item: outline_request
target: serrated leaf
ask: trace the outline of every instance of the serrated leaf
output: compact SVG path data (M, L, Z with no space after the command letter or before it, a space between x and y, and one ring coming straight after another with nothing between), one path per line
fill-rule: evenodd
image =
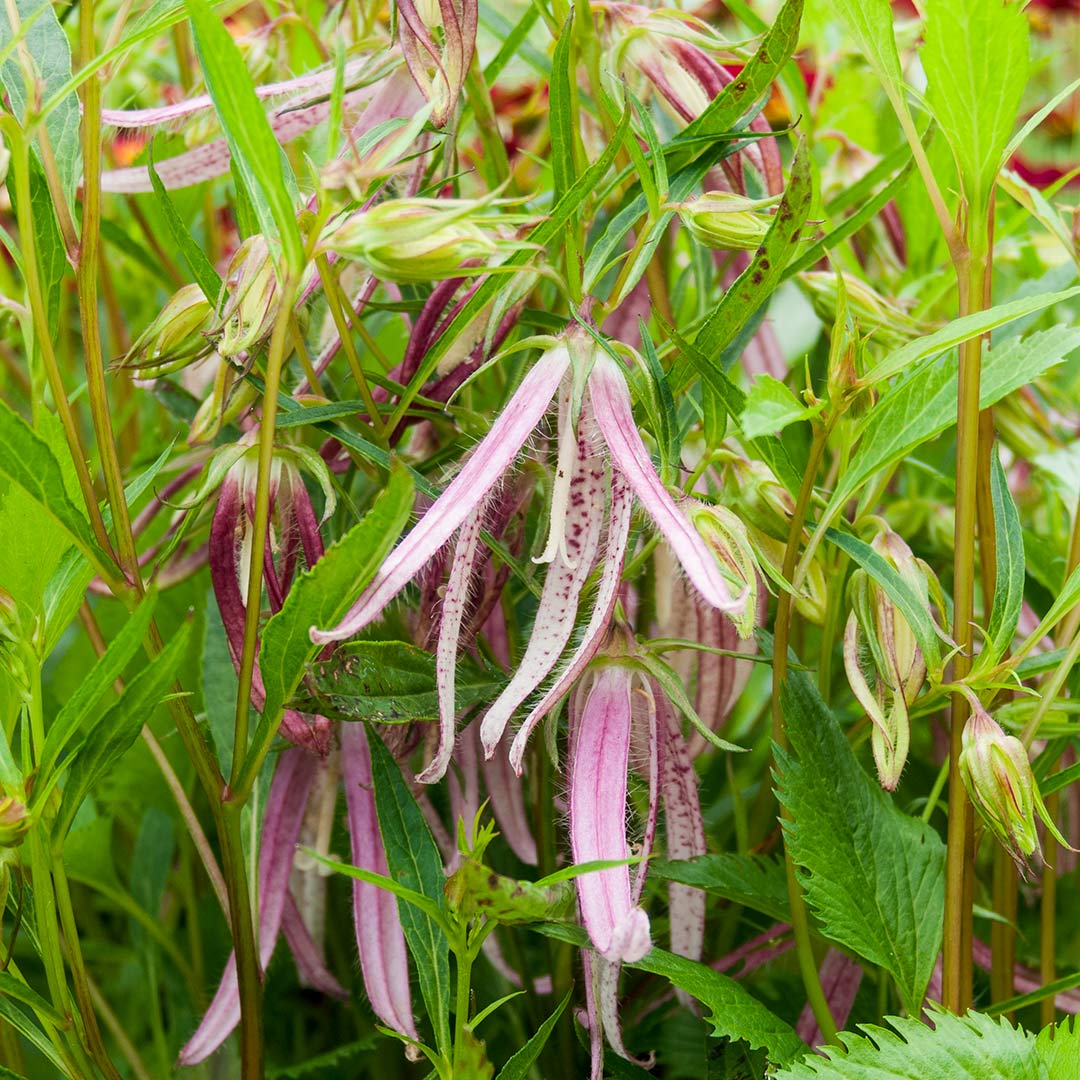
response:
M971 216L980 220L985 216L1004 151L1014 128L1028 72L1028 20L1023 4L1001 0L927 0L925 43L920 55L928 83L927 100L952 149Z
M87 729L84 743L68 770L61 807L55 827L57 838L66 835L85 797L127 751L138 737L140 731L167 693L186 651L192 624L189 620L182 625L155 660L128 684L120 698Z
M434 655L425 650L401 641L358 641L339 646L329 660L313 665L312 678L317 695L345 718L386 723L438 720L439 712ZM494 700L503 681L497 673L462 654L456 665L456 707L459 712L480 702Z
M531 1069L542 1051L571 998L573 992L571 989L552 1013L528 1040L505 1064L498 1074L497 1080L527 1080Z
M958 359L953 352L943 357L920 364L904 379L885 393L858 428L859 444L847 469L841 475L820 520L830 523L839 510L871 475L893 464L925 442L956 424L957 376ZM992 349L984 356L980 388L980 407L985 409L1016 389L1032 381L1080 347L1080 327L1058 326L1018 339L1014 338Z
M1060 1025L1052 1025L1039 1032L1036 1041L1036 1051L1047 1071L1047 1080L1076 1080L1080 1071L1080 1023L1075 1016L1067 1017Z
M793 753L777 749L779 797L793 819L784 823L785 838L809 902L829 937L893 974L907 1010L918 1013L941 946L944 906L944 845L935 831L924 823L903 813L859 764L838 723L804 673L793 671L781 690L782 710Z
M834 0L833 8L847 27L857 46L883 84L894 107L906 108L904 96L904 81L895 39L892 7L887 0Z
M268 1080L297 1080L314 1074L324 1078L333 1075L342 1075L343 1068L359 1055L376 1049L379 1039L372 1034L360 1039L337 1047L330 1051L315 1056L293 1065L275 1066L268 1068L267 1073ZM333 1074L330 1070L337 1070Z
M790 424L809 419L819 413L824 405L820 403L812 407L803 404L786 384L767 374L761 374L755 378L746 397L740 419L740 423L744 436L751 439L778 433Z
M109 578L115 570L110 559L97 543L87 519L71 500L65 487L60 465L46 442L16 413L0 399L0 474L5 475L35 501L41 509L59 524L97 569Z
M935 625L928 611L918 596L904 580L896 569L870 545L851 535L830 528L826 532L827 539L846 553L867 572L896 605L911 629L927 663L928 670L934 672L941 667L940 649Z
M997 1020L973 1011L960 1018L940 1010L932 1011L933 1029L913 1018L886 1017L893 1030L870 1024L858 1026L866 1034L841 1033L844 1050L823 1046L818 1055L809 1056L777 1073L776 1080L928 1080L1049 1080L1046 1066L1039 1060L1034 1037L1002 1020Z
M309 665L321 648L310 641L309 631L312 626L324 627L334 625L372 579L408 521L413 499L413 486L406 470L395 465L386 487L365 517L342 538L328 548L321 559L294 582L281 609L268 622L263 633L259 657L266 693L262 724L277 724L280 713L295 691Z
M775 858L726 853L705 855L685 860L652 860L649 866L650 877L668 880L702 889L728 900L750 907L780 921L788 921L790 912L786 877L783 862Z
M987 641L978 663L992 664L1003 655L1013 640L1020 616L1024 593L1025 573L1025 556L1021 523L996 449L991 459L991 489L995 526L996 563L994 597L987 628Z
M253 81L239 49L221 21L205 0L185 0L193 31L200 65L232 155L232 165L238 172L253 203L260 230L269 243L274 238L280 241L287 265L294 274L304 266L304 248L296 218L299 200L295 179L256 94Z
M377 814L390 875L401 884L422 894L443 910L445 879L441 857L422 814L402 776L398 765L373 728L368 727L368 737ZM450 982L447 938L432 919L414 906L399 900L399 913L406 941L417 968L420 985L428 1016L434 1028L437 1047L445 1051L449 1045L449 1016Z

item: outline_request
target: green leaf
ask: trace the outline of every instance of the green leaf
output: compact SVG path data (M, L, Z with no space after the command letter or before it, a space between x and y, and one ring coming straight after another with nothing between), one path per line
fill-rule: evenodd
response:
M555 1010L540 1026L524 1045L509 1059L498 1073L497 1080L527 1080L533 1065L538 1059L554 1028L569 1002L573 993L571 989L564 997Z
M551 145L551 162L556 203L570 189L576 176L576 169L574 149L575 129L573 120L572 95L576 81L576 72L571 72L571 58L573 54L573 10L560 31L553 56L549 88L549 118Z
M1061 1024L1048 1026L1039 1033L1036 1040L1036 1050L1047 1071L1047 1080L1076 1080L1078 1070L1077 1065L1080 1060L1080 1024L1075 1016L1065 1018Z
M793 752L777 749L780 800L794 819L784 822L785 839L810 905L820 917L826 934L864 959L889 971L896 981L906 1009L918 1013L941 946L944 906L944 846L936 832L924 823L903 813L858 763L838 723L804 674L795 670L781 688L782 709Z
M649 863L649 877L664 879L699 888L733 902L750 907L779 921L789 921L790 913L787 883L783 862L776 858L727 853L703 855L692 859L671 861L654 860Z
M421 812L406 783L396 762L375 731L369 725L368 734L377 814L390 874L399 883L426 896L443 911L445 879L440 854ZM450 983L447 939L433 919L410 904L399 902L399 912L405 937L418 971L419 980L428 1016L434 1027L437 1047L445 1053L450 1042L448 1017L449 1013Z
M1011 495L998 453L994 451L991 462L991 489L995 526L996 563L994 597L987 628L987 640L979 659L979 664L991 664L1004 654L1011 643L1016 631L1023 601L1025 577L1025 556L1022 530L1017 510Z
M327 549L323 557L294 583L281 609L268 622L262 637L259 660L266 691L266 700L260 725L278 723L280 713L294 693L310 664L321 648L310 641L310 627L329 627L337 623L374 576L405 526L412 510L413 488L408 473L395 464L386 488L363 519L341 539Z
M56 1075L62 1077L70 1075L66 1065L49 1039L45 1037L40 1028L12 1001L0 996L0 1017L32 1044L56 1070Z
M216 306L222 287L221 279L204 252L194 240L189 229L176 210L172 200L154 168L153 143L151 143L148 165L148 170L158 205L170 234L173 246L182 256L207 301Z
M869 545L849 534L831 528L826 531L827 539L854 559L874 580L895 604L909 625L923 654L930 672L936 672L942 665L937 630L931 616L920 599L892 565Z
M318 1076L323 1080L327 1077L335 1075L352 1075L351 1070L346 1070L344 1066L360 1055L375 1050L380 1040L374 1032L358 1040L345 1044L296 1064L270 1067L267 1071L268 1080L297 1080L312 1075Z
M48 99L64 88L71 78L71 54L67 37L52 4L43 4L41 0L12 0L21 24L32 20L23 37L23 45L0 68L0 76L16 116L24 122L31 102L27 96L27 73L40 89L40 100ZM60 98L45 120L45 126L64 194L69 207L74 205L75 189L82 174L79 103L75 93L70 90ZM0 51L14 39L16 30L11 21L9 5L0 5ZM28 57L33 65L32 72L23 72L22 57Z
M185 622L154 661L129 683L116 703L87 728L83 746L74 759L68 772L60 811L55 828L56 837L65 836L85 798L128 750L165 696L185 655L192 625L190 620Z
M16 413L0 399L0 472L21 488L51 517L62 527L100 573L111 579L115 571L110 558L99 546L86 518L68 496L60 465L46 442Z
M920 55L928 83L927 100L952 149L971 218L980 221L985 217L1002 157L1014 128L1028 73L1028 20L1023 4L1001 0L927 0L925 43Z
M744 436L752 438L776 434L788 425L808 419L818 414L824 405L807 406L801 402L786 384L767 374L761 374L755 378L746 397L740 419L740 423Z
M904 94L904 81L895 39L891 4L886 0L834 0L833 8L847 27L858 48L882 83L894 108L907 110Z
M11 973L4 971L0 971L0 995L21 1003L28 1006L51 1023L61 1027L65 1022L63 1017L43 998L23 981Z
M296 220L299 200L295 179L255 92L254 84L241 52L219 18L205 0L185 0L193 31L200 65L232 155L232 160L254 205L261 231L268 243L275 237L281 242L286 264L293 273L298 273L305 263L304 247Z
M345 717L386 723L437 720L439 713L434 656L425 650L401 641L357 641L341 645L329 659L313 666L312 677L317 695ZM493 700L503 680L497 673L463 655L457 660L456 705L459 712L480 702Z
M743 324L765 303L781 280L788 262L795 252L799 234L808 217L813 198L813 184L809 154L805 140L801 138L794 156L787 188L763 242L746 269L725 293L697 334L694 343L697 349L715 367L725 347L735 338ZM684 356L672 371L671 380L673 391L683 389L695 374Z
M865 1035L842 1033L843 1051L829 1046L778 1072L775 1080L928 1080L1047 1080L1047 1073L1039 1058L1034 1037L1004 1020L994 1020L984 1014L971 1011L961 1018L937 1009L932 1010L933 1029L913 1018L886 1017L893 1030L872 1024L858 1025Z
M841 508L867 479L956 424L957 376L958 358L952 353L939 361L929 360L915 368L909 376L886 392L858 427L859 445L847 469L842 473L819 521L829 524ZM984 356L980 392L980 408L987 408L1017 388L1023 386L1063 360L1080 345L1080 327L1058 326L1018 339L1011 339L990 351Z
M50 789L54 778L52 774L62 753L70 740L82 731L104 696L111 691L114 682L121 676L129 661L143 645L155 609L157 594L152 589L145 596L72 695L67 699L49 728L41 752L38 767L38 786Z

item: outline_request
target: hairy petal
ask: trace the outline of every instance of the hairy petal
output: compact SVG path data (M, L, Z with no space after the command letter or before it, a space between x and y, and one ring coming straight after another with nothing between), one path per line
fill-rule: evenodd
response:
M326 966L324 958L306 926L296 901L291 892L287 892L281 928L287 943L295 959L302 985L310 987L330 996L347 999L349 995Z
M545 580L528 646L512 678L483 718L481 736L486 756L493 755L512 714L552 671L573 633L581 590L596 558L604 515L605 469L602 460L578 455L569 485L565 527L565 544L558 546Z
M419 1039L412 1014L407 954L396 898L393 894L365 882L353 881L353 904L357 944L366 991L373 1009L382 1021L395 1030L414 1039ZM376 813L369 751L365 729L361 723L346 723L341 726L342 764L353 863L360 868L385 875L389 873Z
M262 829L258 870L259 892L259 914L258 937L260 964L265 969L272 954L282 922L288 891L289 876L308 798L319 769L318 758L301 749L289 749L279 759L269 793ZM179 1053L180 1065L193 1065L204 1060L224 1042L240 1020L240 1005L235 954L231 954L217 992L196 1032Z
M600 647L609 627L617 598L629 534L632 504L632 494L620 476L613 474L611 490L611 511L608 529L607 547L602 566L602 574L592 613L581 640L565 667L559 673L555 682L529 714L516 734L511 746L509 758L516 773L520 776L528 738L536 725L568 692L581 675Z
M510 466L547 409L569 364L569 355L565 348L555 348L547 351L532 368L482 441L475 449L458 474L402 543L398 545L387 559L373 581L337 626L326 630L311 628L311 639L320 644L344 639L358 632L380 615L387 605L445 543L486 496Z
M579 864L597 860L629 859L625 820L631 723L631 692L633 673L625 667L611 666L597 671L582 703L580 690L571 704L569 826L573 863ZM582 921L594 945L607 960L640 960L651 946L647 916L633 901L628 865L590 872L575 879Z
M611 452L615 466L623 474L646 511L669 544L691 581L709 604L723 611L737 611L745 608L746 590L736 598L732 596L715 558L688 518L675 503L658 476L638 431L625 378L614 361L604 353L598 353L589 381L589 389L597 422Z

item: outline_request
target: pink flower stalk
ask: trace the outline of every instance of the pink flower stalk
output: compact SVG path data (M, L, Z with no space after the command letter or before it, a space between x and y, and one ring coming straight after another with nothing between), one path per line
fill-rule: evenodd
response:
M628 385L622 369L608 354L575 334L568 334L543 353L462 469L389 558L337 627L310 629L313 642L326 643L347 638L370 624L453 536L458 533L436 651L440 706L440 746L419 780L432 783L443 776L453 750L455 710L454 677L457 646L489 498L555 399L559 402L558 454L551 501L549 538L540 560L549 563L532 636L515 675L484 718L480 734L486 755L492 757L512 714L555 670L573 635L581 590L595 564L601 567L600 583L584 633L518 731L510 750L510 761L520 775L526 743L533 727L569 690L598 650L610 623L629 535L631 496L635 494L706 603L723 612L740 612L746 605L746 592L733 596L718 563L685 511L670 495L657 474L634 421Z

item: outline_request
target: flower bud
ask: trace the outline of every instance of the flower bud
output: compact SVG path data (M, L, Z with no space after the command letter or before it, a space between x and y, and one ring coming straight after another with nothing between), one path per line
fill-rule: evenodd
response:
M14 847L21 843L24 836L32 823L24 803L10 795L0 796L0 848L9 848Z
M715 249L754 251L762 243L771 223L771 216L763 210L776 203L775 199L753 200L733 193L714 191L669 207L677 210L682 221L694 237L704 246Z
M729 582L732 594L746 593L746 602L742 610L731 613L731 618L741 638L748 638L753 632L758 605L757 600L759 577L756 561L746 528L733 512L722 506L708 506L702 505L691 511L695 527L715 556L725 578Z
M860 279L846 273L843 277L848 315L856 324L864 337L869 336L874 343L885 348L896 348L915 337L927 332L924 326L910 317L897 301L884 297ZM829 271L806 271L797 275L797 280L810 300L817 314L829 327L836 322L838 285L836 273Z
M754 529L776 540L786 541L794 508L794 501L788 491L775 478L772 472L764 463L735 457L730 464L733 475L732 491L739 517Z
M362 262L379 278L399 283L420 283L460 276L466 271L465 264L473 260L486 261L503 246L491 232L492 219L482 219L479 214L484 205L483 200L427 199L393 199L351 215L325 238L323 247Z
M139 378L154 377L187 365L207 355L211 347L206 336L211 327L212 307L197 284L188 284L170 298L156 317L134 342L125 359L125 365L134 367Z
M280 294L273 260L267 243L261 235L255 235L245 240L233 255L226 277L226 283L229 293L222 315L217 351L225 358L246 356L253 348L270 334L277 315Z

